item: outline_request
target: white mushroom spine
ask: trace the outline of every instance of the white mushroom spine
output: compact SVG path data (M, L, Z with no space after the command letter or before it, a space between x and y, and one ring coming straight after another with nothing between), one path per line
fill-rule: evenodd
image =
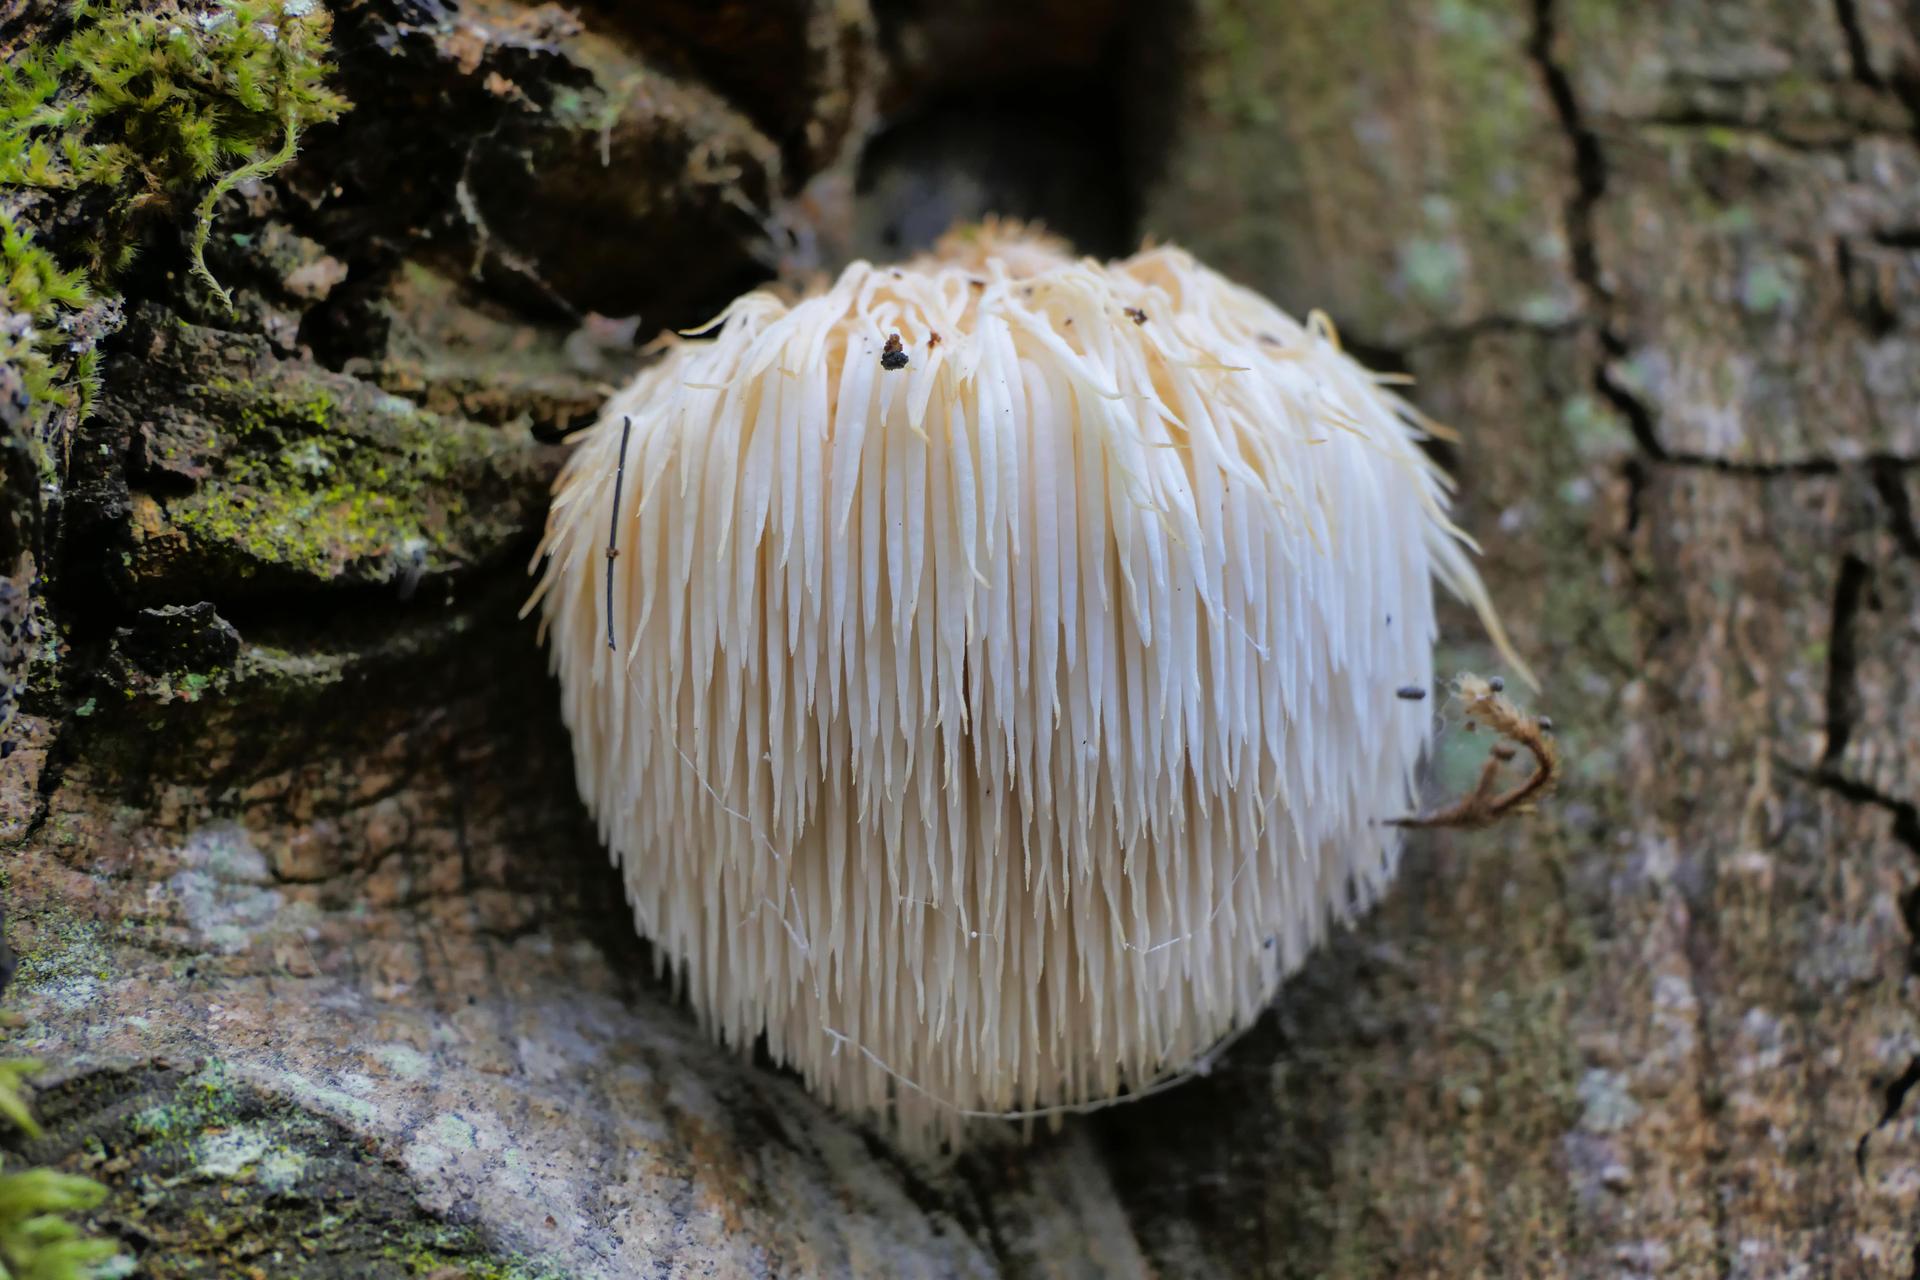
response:
M959 1138L970 1116L1046 1112L1140 1090L1182 1070L1258 1013L1331 925L1374 900L1395 870L1398 836L1381 820L1407 812L1431 713L1395 690L1431 684L1436 579L1490 613L1415 414L1340 349L1324 323L1301 324L1170 247L1108 265L1071 259L1048 242L987 231L895 270L856 263L823 292L794 303L756 292L727 308L713 337L678 342L611 401L559 478L545 542L540 601L584 796L624 874L637 925L680 978L706 1026L744 1051L759 1037L833 1105L877 1117L914 1150ZM882 344L897 332L910 364L883 369ZM605 586L609 528L620 552Z

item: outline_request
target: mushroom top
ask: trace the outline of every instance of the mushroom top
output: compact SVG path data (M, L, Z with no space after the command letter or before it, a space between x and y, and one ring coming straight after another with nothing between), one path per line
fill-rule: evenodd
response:
M1406 810L1430 714L1395 691L1430 685L1436 579L1491 615L1415 412L1342 351L1323 318L1301 323L1169 246L1109 264L1072 258L1058 242L990 225L895 268L856 263L811 297L748 293L616 394L558 479L536 596L574 742L579 786L624 874L637 925L684 984L704 1024L745 1051L759 1038L831 1103L873 1117L914 1150L960 1139L979 1116L1052 1114L1147 1089L1184 1071L1259 1010L1330 925L1375 898L1396 865L1397 833L1380 821Z

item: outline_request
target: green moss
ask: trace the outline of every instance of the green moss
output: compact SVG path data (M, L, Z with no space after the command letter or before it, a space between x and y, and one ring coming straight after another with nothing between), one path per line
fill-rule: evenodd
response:
M226 482L168 504L167 515L177 528L204 544L230 547L253 564L277 566L329 580L353 563L418 553L443 541L447 524L466 512L456 484L450 484L455 468L475 450L464 440L448 438L431 415L418 415L404 402L376 415L398 438L378 448L346 431L333 431L338 408L322 388L301 388L293 394L244 393L238 412L221 434Z
M83 411L90 406L97 383L97 353L90 350L70 361L61 358L58 339L62 319L87 306L92 293L81 271L63 271L51 255L35 243L31 234L0 208L0 364L18 369L26 394L37 402L71 403L77 396ZM36 461L42 472L52 464L44 452Z
M374 1147L327 1117L304 1109L310 1100L264 1093L218 1059L189 1074L170 1067L80 1075L42 1098L55 1123L47 1143L108 1178L113 1219L153 1245L141 1257L142 1273L158 1280L200 1280L208 1276L293 1275L319 1280L396 1280L455 1275L480 1280L558 1280L564 1273L516 1253L500 1254L480 1231L427 1216L404 1172L371 1156Z
M0 392L89 414L98 379L97 327L80 314L104 294L135 251L144 222L169 214L193 212L192 269L228 307L232 301L204 266L203 252L218 199L244 180L268 176L290 160L305 127L339 116L347 104L325 87L330 16L316 0L220 0L214 3L77 0L47 29L60 34L10 51L0 70L0 352ZM56 254L26 224L27 209L42 227L77 228ZM50 450L26 431L43 483L58 482ZM49 192L56 200L34 202L29 191ZM8 368L19 381L6 388Z
M0 1162L0 1276L13 1280L85 1280L110 1274L126 1274L118 1241L87 1236L66 1215L93 1210L106 1196L107 1188L90 1179L39 1167L9 1173ZM32 1138L40 1132L20 1093L23 1080L41 1069L41 1063L30 1059L0 1060L0 1117Z
M0 1060L0 1117L31 1137L39 1137L40 1131L20 1091L25 1079L41 1070L43 1065L35 1059Z
M504 431L437 414L349 377L277 360L263 341L195 326L155 326L146 368L181 389L177 412L156 423L146 445L160 466L193 481L187 492L136 498L124 574L128 594L146 600L181 599L214 583L257 590L296 589L317 584L392 584L404 600L425 580L490 560L517 542L545 499L546 480L521 428ZM168 669L177 692L198 693L177 679L191 673L185 663Z
M486 1256L478 1247L472 1231L438 1224L425 1224L415 1233L415 1237L387 1249L387 1257L403 1266L410 1277L460 1276L462 1280L565 1280L565 1273L521 1257Z
M131 230L151 209L179 209L195 198L194 269L224 301L227 295L206 271L201 256L217 199L243 181L269 175L291 160L303 128L338 117L347 104L325 86L330 15L316 0L224 0L213 6L166 2L149 7L81 0L67 10L73 27L63 39L26 50L0 71L0 185L86 192L103 206L84 244L88 270L98 280L125 264L136 242Z
M105 1198L106 1188L93 1180L37 1167L16 1173L0 1172L0 1268L14 1280L85 1280L103 1274L104 1267L121 1255L118 1241L84 1235L79 1227L67 1219L68 1214L91 1210Z

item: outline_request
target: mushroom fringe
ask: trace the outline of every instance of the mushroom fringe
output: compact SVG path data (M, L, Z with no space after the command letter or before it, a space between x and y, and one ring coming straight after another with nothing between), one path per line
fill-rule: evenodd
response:
M584 435L557 483L535 593L574 744L579 786L624 877L636 921L719 1038L749 1053L758 1038L832 1105L878 1119L910 1151L962 1141L972 1116L1050 1115L1149 1090L1194 1068L1223 1037L1249 1024L1332 924L1371 904L1395 871L1399 834L1385 819L1406 812L1431 719L1394 690L1431 684L1435 579L1471 603L1506 649L1462 534L1447 519L1448 480L1420 447L1430 424L1345 353L1323 317L1303 324L1168 246L1104 266L1016 228L986 226L895 269L856 262L814 297L742 296L694 338L675 337Z

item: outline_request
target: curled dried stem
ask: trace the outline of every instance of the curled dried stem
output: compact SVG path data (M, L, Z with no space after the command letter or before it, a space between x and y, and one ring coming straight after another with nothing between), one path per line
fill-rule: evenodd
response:
M1475 829L1490 825L1518 812L1526 812L1557 781L1561 764L1558 750L1551 736L1551 720L1529 714L1504 696L1502 681L1464 673L1454 681L1454 692L1463 704L1468 730L1483 724L1499 735L1472 789L1458 801L1434 811L1388 820L1393 825L1415 828ZM1503 766L1517 756L1516 747L1523 748L1532 756L1533 769L1525 779L1501 792L1498 788Z

